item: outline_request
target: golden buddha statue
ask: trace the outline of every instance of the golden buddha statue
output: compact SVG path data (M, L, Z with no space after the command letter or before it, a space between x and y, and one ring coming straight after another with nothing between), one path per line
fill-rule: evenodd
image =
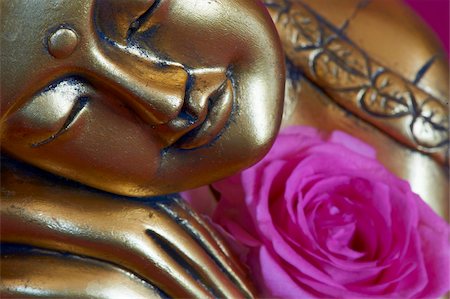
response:
M2 195L1 233L2 249L2 297L144 298L157 297L254 297L255 293L247 273L214 228L175 195L165 195L210 183L253 164L267 152L281 125L308 124L326 131L340 129L366 141L377 149L380 161L397 174L410 182L414 191L420 194L442 216L447 210L448 178L448 64L439 46L430 36L428 29L400 2L346 0L270 0L260 1L158 0L54 0L50 1L2 1L1 87Z
M283 56L277 33L267 12L258 2L243 1L237 10L235 1L199 1L195 0L145 1L90 0L78 1L59 0L55 1L2 1L2 113L2 227L3 259L3 296L65 296L103 297L113 293L117 297L251 297L252 291L245 274L214 230L176 197L147 198L151 196L171 193L209 183L254 163L268 151L280 125L285 73ZM82 185L75 185L21 164L17 160ZM18 263L26 264L23 272L17 272Z

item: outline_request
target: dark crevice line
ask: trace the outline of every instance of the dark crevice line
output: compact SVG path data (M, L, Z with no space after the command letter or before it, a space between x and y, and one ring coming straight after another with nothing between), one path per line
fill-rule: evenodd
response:
M302 1L299 1L304 8L316 17L316 19L331 31L335 33L337 36L350 45L354 47L356 51L357 51L363 55L368 65L368 70L371 71L370 65L370 61L377 63L381 66L382 64L378 62L367 54L362 48L351 40L347 35L334 25L327 20L314 10ZM381 71L390 72L400 77L408 82L414 83L409 79L405 78L404 76L399 74L395 71L387 67L383 67ZM358 4L359 10L366 7L374 0L361 0L359 6ZM419 71L414 82L421 79L421 78L428 69L422 67ZM431 67L434 61L433 58L436 59L440 56L436 55L431 58L429 62ZM415 86L428 95L430 95L430 93L417 86ZM370 77L375 77L375 73L374 75ZM419 74L423 74L420 77ZM426 63L424 66L428 64Z
M190 209L187 205L183 200L178 199L179 205L183 210L185 212L192 217L205 229L209 236L216 244L220 248L216 251L223 254L228 258L231 258L232 251L224 247L226 245L225 241L220 239L218 231L215 233L202 217ZM221 271L225 271L226 276L236 285L243 294L247 294L245 298L252 298L251 291L244 287L242 287L238 280L239 279L234 276L239 277L237 270L242 272L240 273L246 273L246 270L240 265L234 265L239 269L233 269L232 265L228 265L229 269L228 272L226 268L227 264L222 265L221 261L217 258L212 250L211 251L208 246L208 254L212 255L215 263L221 267ZM210 242L205 240L204 242ZM214 190L211 188L212 192Z
M439 57L436 55L434 55L421 67L417 73L415 78L413 82L414 85L417 85L426 73L437 59Z
M336 25L332 23L321 15L316 11L302 1L298 1L304 9L305 9L315 17L319 23L320 23L327 29L334 33L340 38L344 41L355 47L358 51L363 52L354 42L345 35L346 34L339 29ZM320 29L318 30L322 30L324 29Z
M326 28L332 32L336 35L333 39L338 38L342 39L342 40L355 48L356 52L362 55L365 61L369 79L372 73L371 69L371 65L370 58L364 50L363 50L352 41L348 38L342 30L331 23L307 5L301 1L299 1L302 7L315 17L317 21L323 25ZM372 0L361 0L357 7L355 13L364 8L367 7ZM325 35L324 28L320 25L319 27L321 38ZM326 47L325 41L321 41L320 45L325 51Z
M83 96L78 98L69 115L63 125L56 133L52 135L48 138L42 141L35 143L34 143L30 146L34 147L38 147L47 144L51 142L63 134L69 129L81 112L83 110L90 100L91 99L87 96Z
M234 285L235 287L239 289L242 294L245 294L245 298L251 298L252 296L245 290L241 286L237 280L233 275L233 274L228 272L225 267L215 255L211 251L204 243L205 242L196 230L188 223L180 217L172 210L166 206L161 204L162 205L158 205L161 209L165 211L167 215L171 218L185 230L197 243L208 255L219 268L223 274L227 276ZM186 212L192 216L192 212L183 208L183 204L181 203L180 199L176 199L180 207Z
M127 32L127 35L126 40L129 41L131 40L133 36L140 28L151 16L154 12L161 2L161 0L155 0L153 4L151 5L149 9L148 9L134 21L131 23L129 28Z
M72 258L74 259L81 260L86 259L86 260L100 263L111 266L123 272L129 277L138 281L148 286L159 295L161 299L170 299L171 297L164 291L157 286L152 282L120 264L93 256L82 254L77 254L77 253L64 250L58 250L50 248L40 247L32 245L18 243L6 242L0 242L0 248L1 256L4 257L11 255L17 254L24 255L38 255L54 257Z
M364 79L368 79L370 77L364 73L353 67L348 65L345 60L344 60L333 52L325 48L324 47L323 53L327 54L331 59L334 62L341 68L345 70L348 73L357 77Z
M225 255L225 256L230 257L227 253L225 248L223 248L222 243L222 241L217 238L214 234L208 227L203 219L201 219L200 215L197 214L190 209L183 200L178 200L178 203L180 207L181 207L183 211L192 217L208 232L210 238L211 236L212 240L214 240L220 249ZM213 190L213 189L210 185L210 189Z
M347 20L345 20L343 24L340 28L339 31L342 33L347 29L350 24L351 21L356 18L357 14L363 9L367 7L371 1L372 0L360 0L360 1L355 8L353 12Z
M193 115L193 113L189 111L188 102L189 100L196 81L196 77L193 75L191 71L187 70L185 70L188 76L186 81L185 88L184 101L182 109L180 113L179 112L179 117L188 120L191 125L193 124L197 121L198 117L197 115Z
M430 148L422 146L414 135L411 136L417 146L413 147L401 140L397 139L392 135L372 122L368 120L356 113L350 110L341 103L337 101L325 90L321 87L317 83L305 76L304 76L299 79L299 83L303 80L312 87L320 94L326 97L346 113L346 115L353 117L359 121L363 121L363 122L388 137L393 141L398 144L402 146L406 146L412 151L417 152L423 152L432 155L434 150L441 150L444 146L448 148L450 145L450 141L447 139L443 141L436 146ZM450 151L445 150L445 160L444 165L448 165L448 160L450 160ZM287 56L285 61L288 61L293 67L297 68L300 73L302 73L301 68L297 67ZM411 132L415 121L419 116L412 114L408 114L413 116L414 119L411 123L409 127ZM412 100L413 111L417 111L417 104L414 98ZM371 113L366 110L362 110L370 116L380 116ZM396 117L387 117L390 118L398 118Z
M205 285L200 274L195 270L193 266L188 263L182 253L179 253L165 238L161 236L157 233L151 230L147 229L146 234L159 246L178 264L196 281L203 287L206 291L214 296L214 298L221 298L217 290L210 286Z

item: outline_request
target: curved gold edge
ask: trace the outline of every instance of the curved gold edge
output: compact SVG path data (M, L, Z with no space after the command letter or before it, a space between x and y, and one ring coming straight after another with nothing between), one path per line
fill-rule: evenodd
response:
M335 102L373 125L388 135L411 148L431 156L442 164L448 164L449 146L448 105L437 99L408 80L371 58L340 30L328 22L315 11L300 1L282 0L264 0L265 4L269 11L278 30L288 58L296 67L300 68L307 77L325 91ZM351 59L342 57L342 53L349 55ZM331 63L335 72L328 70ZM431 130L432 137L426 132ZM382 102L387 98L387 104Z
M0 298L124 298L167 298L166 294L132 274L117 267L100 261L87 258L61 254L54 252L49 252L9 245L11 246L2 246L1 269L2 281L0 287Z
M47 175L45 180L23 169L27 168L39 173L40 171L2 157L1 236L2 242L28 245L53 251L59 251L104 262L131 273L153 285L171 297L201 297L254 298L254 291L247 275L236 257L228 250L227 246L213 229L176 196L139 199L126 198L69 185L63 186L57 185ZM52 215L61 215L57 219Z

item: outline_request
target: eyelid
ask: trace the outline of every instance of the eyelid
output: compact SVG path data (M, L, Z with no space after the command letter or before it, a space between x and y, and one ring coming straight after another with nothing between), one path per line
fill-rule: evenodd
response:
M36 146L40 145L42 140L47 139L51 141L69 129L77 118L83 112L90 94L94 92L88 84L73 77L68 77L61 81L49 84L49 87L36 93L26 104L8 117L8 126L17 130L23 128L32 135L36 137L31 146Z
M147 10L131 23L127 32L127 41L128 41L133 38L133 36L136 32L141 31L142 31L142 26L148 21L155 11L159 6L162 1L160 0L154 0L150 7Z
M41 142L34 143L30 146L35 147L37 147L51 142L64 133L69 129L86 106L90 100L91 99L87 96L81 96L83 97L78 97L69 114L62 126L57 132L53 134L49 137L44 140L40 141Z

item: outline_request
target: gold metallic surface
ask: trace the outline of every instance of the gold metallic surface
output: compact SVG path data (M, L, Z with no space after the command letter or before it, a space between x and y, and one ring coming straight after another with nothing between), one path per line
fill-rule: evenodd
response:
M118 299L129 298L137 299L164 298L152 286L132 274L111 265L95 260L56 255L34 253L32 254L17 254L3 255L1 259L1 272L2 282L0 288L2 298L34 298L38 297L45 298L114 298Z
M422 197L438 214L447 219L449 215L448 130L448 63L441 47L434 41L431 33L409 10L406 6L398 1L371 1L363 2L355 0L336 1L308 0L303 1L287 0L267 0L266 3L278 29L289 60L283 126L294 125L311 125L325 132L341 130L365 141L377 150L378 158L388 169L411 184L412 189ZM370 80L360 72L365 72L369 66L371 70L379 73ZM431 65L418 72L431 59ZM400 15L407 17L399 22ZM401 55L407 51L408 55Z
M199 298L214 297L231 298L252 297L253 291L245 272L236 259L216 232L201 218L179 199L171 197L136 200L111 195L64 184L23 170L11 161L3 161L2 170L1 223L1 242L8 244L23 244L54 252L63 252L70 255L97 260L132 274L151 284L169 296L179 298ZM81 284L88 279L84 275L80 275ZM100 269L94 271L113 271L104 267ZM21 275L25 275L20 281L27 281L25 270ZM92 263L87 261L85 267L90 268ZM62 266L57 266L63 271L69 271ZM66 280L59 282L73 285ZM55 285L51 288L63 288ZM31 267L30 274L34 273Z
M253 0L239 1L157 0L153 1L79 0L21 1L1 1L1 67L1 132L2 150L9 155L48 171L105 191L130 196L145 196L170 193L209 183L254 163L267 152L280 125L285 73L282 49L274 26L263 6Z
M49 53L56 58L65 58L71 55L76 48L78 44L78 37L76 33L71 29L63 28L59 28L56 32L52 33L49 38L47 46Z
M431 61L429 67L417 83L417 86L443 102L448 104L449 94L449 75L447 54L435 35L426 25L403 1L395 0L378 0L366 1L344 0L301 0L337 28L345 27L344 34L374 60L388 67L409 81L414 82L420 69L425 66Z
M432 84L429 89L419 85L420 81L434 62L448 74L448 63L434 61L440 49L428 50L428 39L423 40L412 34L422 29L411 20L412 25L416 25L410 33L400 36L395 32L397 39L396 44L391 44L379 36L377 45L370 44L370 52L366 52L360 45L367 46L367 40L376 40L377 35L371 33L380 29L375 26L353 23L360 13L369 11L372 19L385 26L390 25L393 29L398 25L395 17L386 21L383 11L399 10L398 15L403 11L408 12L406 7L399 6L395 1L380 1L375 7L368 1L343 1L348 5L353 3L353 12L343 24L333 25L321 16L322 11L330 13L334 2L336 7L338 1L323 1L315 3L316 11L302 1L288 0L265 0L267 5L276 24L288 58L337 103L400 142L414 149L431 155L442 164L448 163L449 136L448 87L446 93L442 92L445 99L440 99L427 91L446 84L448 76L432 78L440 84ZM411 48L408 52L408 60L402 60L397 45L413 40L419 49ZM349 30L359 25L365 28L365 39L352 40L347 34L357 35ZM371 55L371 53L387 53L391 58L378 62L375 57L383 57L383 55ZM411 80L411 69L416 70L416 78ZM347 10L340 9L331 12L337 15ZM386 49L386 45L391 46L392 52Z
M241 1L156 0L152 1L80 0L19 1L1 1L1 136L2 158L1 245L12 250L11 256L4 257L6 279L2 295L39 296L47 290L46 296L114 297L106 284L122 280L136 295L148 290L130 277L123 277L123 271L137 277L169 297L225 297L230 298L253 297L253 291L246 273L214 230L177 197L141 198L119 197L115 194L137 197L171 193L208 183L252 164L262 157L270 147L280 124L285 77L284 57L275 27L263 6L251 0ZM65 182L37 170L28 173L16 159L57 175L112 193L102 193L79 186L66 186ZM24 245L50 252L50 257L35 256L33 252L15 252L15 247ZM96 275L105 276L93 294L82 286ZM76 270L73 284L63 277ZM63 263L57 252L67 254L67 264ZM49 268L38 269L42 263L55 268L54 274ZM27 264L19 273L15 268Z
M225 243L210 225L175 196L139 198L145 196L174 192L209 183L250 165L263 156L270 146L280 125L283 94L286 90L282 125L312 125L326 132L338 129L348 132L375 147L381 162L393 172L410 182L414 191L418 193L441 215L448 218L448 171L445 167L448 151L448 62L441 57L442 50L417 18L398 1L318 0L264 0L270 15L257 0L158 0L62 0L32 1L0 1L1 9L1 144L2 148L1 243L12 252L2 254L1 297L148 298L164 296L190 298L221 297L228 298L255 297L249 277ZM83 184L78 185L44 172L49 172ZM285 81L285 57L288 67ZM82 186L87 185L111 194Z

